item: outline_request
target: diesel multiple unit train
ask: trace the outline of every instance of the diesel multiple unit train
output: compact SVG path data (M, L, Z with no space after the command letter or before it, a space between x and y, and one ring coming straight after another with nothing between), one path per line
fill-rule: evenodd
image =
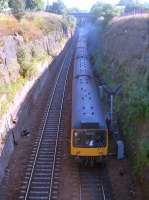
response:
M70 151L71 155L82 160L96 160L100 159L104 157L108 154L108 131L104 114L102 110L102 106L99 98L98 93L91 66L89 60L87 49L87 44L86 40L84 36L80 34L77 41L75 59L73 75L72 94L72 113L71 136L71 147Z

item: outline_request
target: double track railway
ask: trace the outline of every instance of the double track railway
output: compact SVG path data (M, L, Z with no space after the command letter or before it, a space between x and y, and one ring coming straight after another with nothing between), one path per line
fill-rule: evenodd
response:
M67 46L68 49L64 57L56 79L52 89L50 89L49 102L45 109L45 110L37 136L34 141L32 150L26 170L25 176L22 182L19 198L21 200L59 200L60 181L62 165L64 165L63 160L63 146L65 127L64 108L64 104L66 96L67 90L70 90L70 86L72 71L72 66L73 58L75 47L75 38L71 45ZM102 170L99 169L99 167L91 168L80 166L76 162L75 169L69 169L72 171L76 171L75 183L74 185L80 184L80 194L74 187L74 197L76 196L75 200L112 200L109 185L104 185L108 180L103 178ZM107 178L107 175L104 176Z
M64 127L63 110L63 106L68 75L70 65L72 60L74 48L74 43L73 41L67 52L63 60L60 70L49 98L50 100L46 110L45 111L39 132L39 133L34 142L32 151L26 171L25 177L22 185L20 194L19 199L30 200L53 200L58 199L59 186L60 172L61 168L61 164L62 144Z

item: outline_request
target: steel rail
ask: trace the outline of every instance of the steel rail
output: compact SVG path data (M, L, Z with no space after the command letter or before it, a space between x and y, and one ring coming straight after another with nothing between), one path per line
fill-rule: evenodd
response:
M106 200L104 189L103 185L101 183L101 187L103 198L103 200Z
M45 128L47 121L50 109L51 109L52 101L53 103L54 96L58 83L59 80L63 69L64 64L70 52L67 52L63 60L63 62L60 69L58 76L55 83L51 98L50 102L48 106L48 108L46 114L45 120L43 125L40 137L38 144L38 145L35 156L32 167L29 179L27 186L27 187L24 200L27 200L30 189L31 183L33 176L33 175L35 168L36 163L38 156L39 151L43 137Z
M98 173L98 168L92 169L94 168L91 168L85 169L81 167L80 170L80 181L79 196L79 200L87 200L91 199L98 200L106 200L106 196L107 196L105 193L103 183L104 180L99 180L103 178L99 176L101 175L99 174Z
M80 185L80 190L79 194L80 198L78 199L82 200L82 194L81 183Z
M56 139L56 143L55 147L54 158L52 169L52 175L50 185L49 200L51 199L52 191L53 182L54 176L55 166L57 151L58 144L59 134L61 121L63 106L65 94L66 88L68 77L69 69L71 61L71 58L68 59L70 59L69 61L68 68L66 73L66 77L64 85L64 89L62 97L61 107L60 110L60 114L58 123L58 127Z

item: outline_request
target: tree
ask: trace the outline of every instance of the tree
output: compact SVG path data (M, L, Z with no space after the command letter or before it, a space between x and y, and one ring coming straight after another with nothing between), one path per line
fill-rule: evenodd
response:
M33 0L26 0L26 9L32 9L30 10L35 9L36 5L35 6L35 1Z
M104 23L105 25L115 16L120 15L121 11L119 8L115 7L110 4L108 4L97 2L96 5L95 3L91 9L91 13L93 13L95 20L102 18L104 19Z
M44 1L42 0L35 0L35 6L36 10L42 10L44 6Z
M13 15L19 20L24 16L25 4L25 0L9 0L8 5L9 3L9 6L12 10Z
M44 4L43 0L26 0L26 9L30 9L33 10L31 9L42 10L44 5Z
M47 11L58 14L64 14L66 11L66 7L62 1L61 0L57 0L57 2L53 2L53 4L47 7Z
M25 7L25 1L23 0L9 0L8 5L9 3L9 7L14 11L12 12L16 13L24 11Z
M0 11L2 11L8 8L8 0L0 0Z

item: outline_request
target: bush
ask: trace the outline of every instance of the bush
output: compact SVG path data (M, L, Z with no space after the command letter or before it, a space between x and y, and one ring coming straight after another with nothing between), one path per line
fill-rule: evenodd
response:
M61 23L60 20L55 19L55 18L50 17L46 17L38 16L33 19L33 24L38 28L46 35L53 31L54 31L59 27L61 27Z
M111 19L115 16L119 16L121 13L122 12L121 9L117 8L118 7L113 6L110 4L103 3L99 2L95 3L91 9L91 13L94 15L94 19L96 22L99 18L99 20L103 18L104 20L103 19L103 23L105 27Z
M149 165L149 139L145 138L147 139L145 139L142 141L141 142L139 145L139 146L136 158L134 160L133 164L135 172L138 176L140 176L141 179L141 173L144 167L148 165Z
M134 121L141 120L147 120L149 117L149 97L147 83L148 81L146 77L143 78L141 75L134 72L132 73L134 74L127 75L126 78L124 86L124 96L123 101L120 103L122 104L121 106L125 105L125 110L126 116L124 116L128 118L128 121L132 120Z
M18 49L17 56L18 62L20 65L20 75L24 78L30 78L34 76L36 72L36 70L34 66L33 67L32 59L31 55L28 49L24 46L25 47L21 47Z
M27 49L29 48L25 46L18 48L17 56L18 62L20 66L20 75L24 78L30 79L31 78L35 76L38 70L37 68L37 64L42 61L46 59L48 57L47 53L43 52L45 51L40 51L40 54L38 50L37 52L35 47L34 46L31 50Z
M36 48L36 46L33 46L31 50L32 60L38 62L45 60L48 56L48 54L43 50Z
M22 11L18 12L13 12L13 14L18 21L19 21L25 16L24 12L20 12Z
M17 79L17 81L9 83L10 84L0 85L0 93L1 95L5 94L6 96L6 100L1 102L0 103L0 117L5 113L6 113L7 110L10 104L13 100L16 93L24 84L25 83L25 79L24 79L20 77L20 78Z
M72 16L67 15L63 15L63 21L66 27L69 26L67 27L74 28L76 24L76 19Z
M43 35L42 30L41 30L37 27L35 26L31 20L29 22L29 20L24 18L24 19L21 20L20 24L21 28L21 32L20 33L23 37L25 41L26 42L37 39L41 38Z

